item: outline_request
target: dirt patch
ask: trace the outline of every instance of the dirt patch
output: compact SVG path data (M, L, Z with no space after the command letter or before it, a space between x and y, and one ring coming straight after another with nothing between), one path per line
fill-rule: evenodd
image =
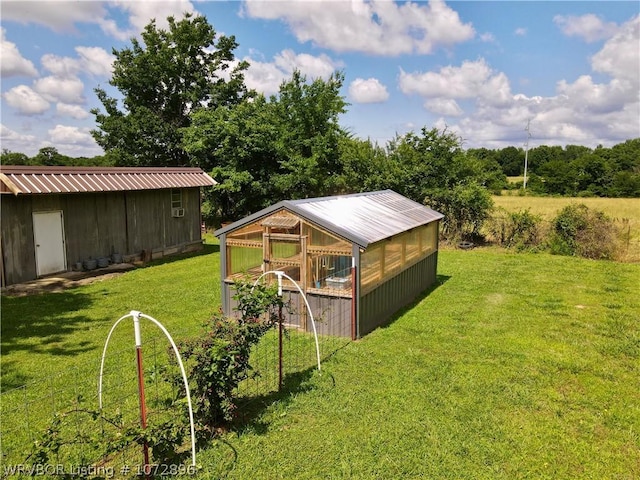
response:
M67 289L113 278L135 268L135 264L121 263L90 271L74 272L67 272L46 277L41 278L33 281L12 285L2 288L2 294L9 296L20 296L33 295L43 293L61 292Z

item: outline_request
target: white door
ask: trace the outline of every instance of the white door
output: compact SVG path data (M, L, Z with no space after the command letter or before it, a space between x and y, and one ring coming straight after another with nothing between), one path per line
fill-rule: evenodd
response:
M63 214L62 211L52 211L48 212L33 212L33 219L37 275L41 276L66 270L66 259L64 241Z

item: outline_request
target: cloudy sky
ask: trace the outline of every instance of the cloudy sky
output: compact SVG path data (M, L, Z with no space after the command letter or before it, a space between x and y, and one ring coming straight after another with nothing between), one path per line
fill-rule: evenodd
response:
M327 77L336 70L344 71L345 82L342 93L351 106L340 122L354 134L384 144L396 134L432 126L454 130L463 138L465 147L501 148L509 145L523 146L526 139L525 127L530 120L531 145L611 145L640 136L640 2L550 1L427 1L401 2L357 0L307 1L132 1L11 1L1 0L1 148L33 155L42 147L52 146L69 156L94 156L102 153L89 134L96 124L89 109L100 106L93 89L99 86L116 95L108 84L113 63L112 49L124 49L153 17L163 27L167 16L190 12L204 14L219 34L234 35L240 45L235 55L251 63L245 79L248 86L269 95L297 68L310 78Z

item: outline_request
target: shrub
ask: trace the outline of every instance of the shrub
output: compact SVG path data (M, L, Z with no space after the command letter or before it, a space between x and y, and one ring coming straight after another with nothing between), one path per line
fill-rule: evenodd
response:
M480 230L484 222L489 216L493 203L489 192L483 187L475 183L457 185L451 189L440 189L431 191L424 203L444 215L441 233L447 240L454 241L467 238L476 238L480 236Z
M618 251L618 237L615 225L603 212L590 209L585 204L574 204L564 207L553 221L552 230L549 241L549 248L553 254L572 255L595 259L614 259Z
M250 376L252 368L249 362L252 346L258 343L264 334L278 323L280 309L285 307L275 289L259 285L253 286L246 282L237 282L235 298L237 305L238 317L226 317L221 312L214 315L205 326L206 330L200 336L181 342L178 346L187 368L193 405L195 422L201 435L207 437L214 428L234 419L237 407L235 395L238 384ZM175 377L170 380L179 388L179 397L184 395L180 378Z
M536 248L541 242L542 235L540 225L541 221L540 217L531 213L528 209L521 211L509 213L502 209L492 217L488 227L489 232L497 243L508 248L513 248L518 251L531 250Z

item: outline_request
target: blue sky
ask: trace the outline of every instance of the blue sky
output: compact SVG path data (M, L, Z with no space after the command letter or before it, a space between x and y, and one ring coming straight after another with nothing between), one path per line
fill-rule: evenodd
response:
M459 134L467 148L522 146L526 139L525 125L530 121L531 145L611 145L640 136L640 2L419 1L405 2L346 0L214 2L208 1L20 1L0 1L2 38L1 131L1 148L33 155L42 147L52 146L69 156L92 156L102 153L88 132L96 127L90 108L100 107L93 89L99 86L117 95L108 85L113 61L112 48L123 49L153 17L162 27L168 14L179 17L186 11L205 15L218 33L237 36L236 56L251 63L246 75L247 85L268 95L276 93L279 84L290 77L295 67L310 78L327 77L337 69L346 74L342 93L350 105L340 122L358 137L371 139L383 145L396 135L431 127L446 128Z

